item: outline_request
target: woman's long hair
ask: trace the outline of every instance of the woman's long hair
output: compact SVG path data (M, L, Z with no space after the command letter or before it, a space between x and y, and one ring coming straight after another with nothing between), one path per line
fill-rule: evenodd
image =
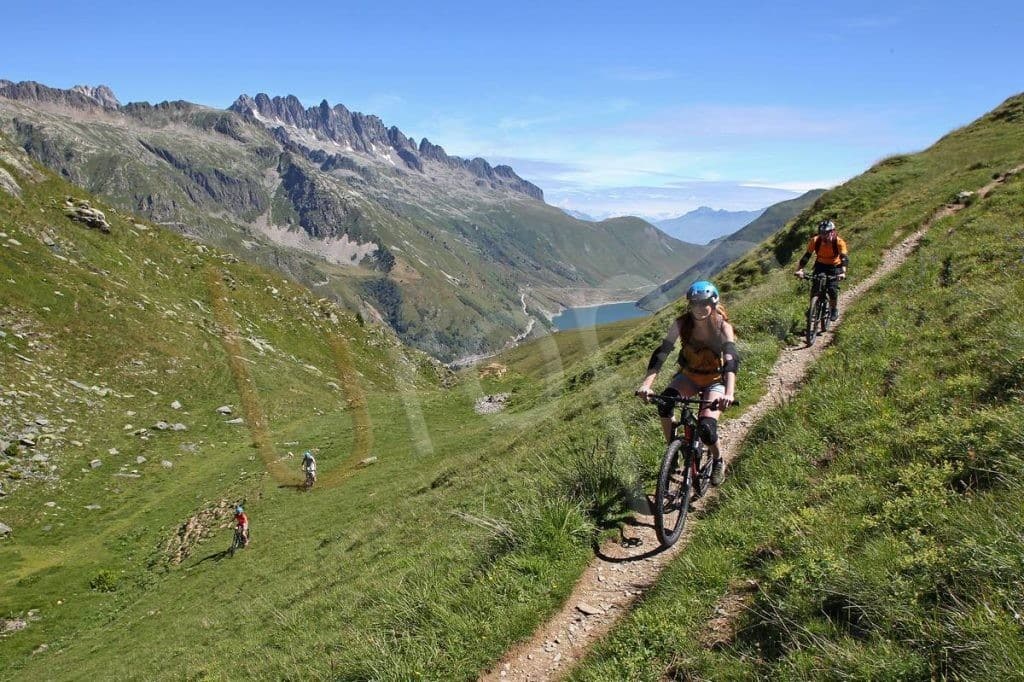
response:
M719 302L714 307L709 318L709 322L716 333L720 332L723 323L729 321L728 314L723 304ZM684 342L688 339L694 327L694 320L688 309L686 310L676 320L679 325L682 338Z

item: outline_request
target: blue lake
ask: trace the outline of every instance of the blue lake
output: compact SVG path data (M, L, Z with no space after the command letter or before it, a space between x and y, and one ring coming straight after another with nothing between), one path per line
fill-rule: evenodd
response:
M568 308L552 319L552 323L558 331L591 327L632 318L648 316L652 314L636 306L635 302L619 302L592 306Z

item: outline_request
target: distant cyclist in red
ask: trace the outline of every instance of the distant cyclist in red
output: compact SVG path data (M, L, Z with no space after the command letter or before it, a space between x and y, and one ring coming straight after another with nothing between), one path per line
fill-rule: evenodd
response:
M243 547L247 547L249 543L249 522L247 516L244 511L242 506L238 505L235 509L235 516L236 528L241 531L243 539Z

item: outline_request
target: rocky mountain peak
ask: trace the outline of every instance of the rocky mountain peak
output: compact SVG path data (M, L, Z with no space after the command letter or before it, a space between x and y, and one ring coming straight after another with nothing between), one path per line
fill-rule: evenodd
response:
M521 178L508 166L493 167L481 157L468 160L446 154L442 147L432 144L425 138L418 144L395 126L387 127L379 117L351 111L340 103L332 106L325 99L316 107L304 108L298 98L292 95L270 97L262 92L253 97L243 94L228 108L248 118L255 119L272 129L288 126L314 132L317 136L337 143L349 151L376 157L393 153L411 170L421 173L425 172L424 163L435 163L450 168L464 171L475 177L475 183L513 190L543 202L543 192L536 186ZM288 138L288 131L284 130L276 133Z
M119 108L121 104L110 87L104 85L94 86L80 85L76 85L71 88L71 92L78 93L84 97L93 99L105 108Z
M119 109L121 104L111 89L104 85L95 86L77 85L69 89L52 88L33 81L24 81L16 83L8 80L0 80L0 96L15 100L32 101L67 105L78 109L94 107L99 107L105 109Z

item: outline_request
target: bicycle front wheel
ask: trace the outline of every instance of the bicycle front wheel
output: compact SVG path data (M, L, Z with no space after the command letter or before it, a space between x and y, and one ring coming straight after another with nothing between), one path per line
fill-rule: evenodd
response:
M706 452L702 442L698 441L692 449L693 454L691 460L694 464L689 467L692 476L692 470L697 469L697 477L692 486L695 498L702 497L706 492L710 484L713 464L713 458L710 452Z
M657 484L654 509L655 527L658 538L665 547L673 545L681 535L689 505L692 487L692 473L682 440L674 440L667 448L662 463Z
M819 310L820 328L822 333L827 332L830 325L831 304L827 297L823 297L819 304Z
M816 336L816 327L818 323L818 315L820 304L819 296L812 296L807 313L806 335L806 340L807 346L812 346Z

